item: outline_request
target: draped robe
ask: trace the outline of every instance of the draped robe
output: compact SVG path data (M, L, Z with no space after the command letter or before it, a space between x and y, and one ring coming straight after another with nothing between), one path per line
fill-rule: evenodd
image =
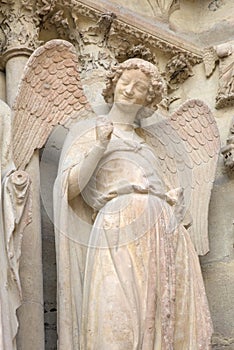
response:
M0 168L1 176L0 207L1 205L0 216L0 350L16 350L16 336L18 328L18 322L16 312L17 308L21 305L22 299L19 272L19 261L21 253L21 244L24 227L29 223L30 219L31 202L30 195L30 181L26 173L22 171L15 171L15 167L12 158L11 142L12 138L11 131L11 110L4 102L0 100L0 140L1 150L0 154L1 160Z
M168 203L166 190L153 150L134 132L128 134L114 129L110 143L94 171L90 180L79 196L68 203L68 180L71 169L76 165L82 170L82 162L95 146L95 123L90 121L79 124L73 129L64 146L54 192L57 263L58 271L58 350L89 350L199 350L210 349L212 326L198 258L188 234L176 214L175 208Z

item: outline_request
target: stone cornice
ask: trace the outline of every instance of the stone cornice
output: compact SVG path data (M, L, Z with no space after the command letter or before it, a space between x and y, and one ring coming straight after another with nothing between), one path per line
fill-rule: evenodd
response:
M131 34L140 39L144 39L144 42L160 49L165 52L169 52L175 55L183 53L193 64L195 64L202 61L202 49L196 45L191 43L186 37L182 37L168 29L167 24L156 22L156 20L151 18L145 18L137 13L118 5L111 4L105 0L101 0L97 3L90 0L81 1L77 0L76 2L78 10L81 14L96 18L105 12L113 12L117 17L113 23L113 28L122 33Z
M202 51L195 43L191 43L185 36L180 36L180 34L176 34L168 28L167 24L161 22L154 18L143 16L122 6L109 3L107 0L100 0L97 2L90 0L79 0L65 1L59 0L54 3L55 7L59 6L59 8L65 8L72 12L86 17L97 22L104 13L114 13L117 17L113 20L112 27L112 31L123 37L128 37L135 38L138 42L143 43L149 47L161 50L163 52L168 53L171 57L179 55L183 55L192 65L202 61ZM33 49L38 46L37 38L39 27L39 17L32 19L32 10L29 15L31 28L30 31L31 35L27 34L27 43L22 45ZM17 32L19 32L21 40L22 34L19 28L17 27L13 37L7 35L7 39L11 42L17 39ZM38 12L34 12L36 17L40 11L41 5L40 0L38 3L33 5ZM2 53L10 48L11 48L8 42L5 49ZM11 47L18 46L16 42ZM50 0L47 0L47 4L50 4ZM35 41L35 46L31 41ZM37 27L36 29L35 23L37 23ZM52 7L51 7L52 12L54 7ZM11 31L14 27L11 26Z

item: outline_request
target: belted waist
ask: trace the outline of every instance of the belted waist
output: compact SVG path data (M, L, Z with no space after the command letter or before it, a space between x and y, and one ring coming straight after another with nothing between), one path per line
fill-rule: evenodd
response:
M156 196L166 201L166 194L162 192L158 191L157 191L153 188L149 186L148 188L139 185L133 184L125 184L122 186L118 187L118 189L109 191L109 192L103 194L99 197L94 200L93 205L93 209L94 207L96 211L98 211L105 206L105 204L116 198L120 196L134 193L139 194L148 194Z

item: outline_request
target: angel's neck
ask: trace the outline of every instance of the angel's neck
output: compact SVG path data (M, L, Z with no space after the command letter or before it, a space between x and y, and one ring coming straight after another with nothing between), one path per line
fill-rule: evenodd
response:
M108 115L108 118L115 124L117 128L124 130L132 130L138 109L137 110L135 106L133 106L126 104L125 105L121 104L113 104L113 105Z

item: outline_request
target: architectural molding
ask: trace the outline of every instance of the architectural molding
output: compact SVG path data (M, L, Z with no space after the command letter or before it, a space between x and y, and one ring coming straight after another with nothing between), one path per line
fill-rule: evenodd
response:
M106 19L108 15L115 14L116 18L113 18L112 30L124 37L129 36L144 43L171 55L182 54L189 59L193 65L202 61L202 50L195 44L191 44L191 37L189 41L185 36L181 37L170 30L165 23L158 22L151 18L145 18L139 14L121 6L117 5L111 4L106 0L100 0L98 3L90 0L86 1L74 0L59 0L55 1L47 0L40 0L37 4L38 9L37 12L40 18L40 25L46 27L50 24L54 24L62 36L66 36L68 26L71 30L70 39L74 41L80 39L79 35L74 33L75 29L82 27L82 17L85 17L97 23L105 13Z
M181 38L167 28L165 24L160 23L160 25L153 19L149 18L145 18L134 12L125 8L115 5L109 3L105 0L101 0L97 3L89 0L84 2L76 0L75 3L80 4L79 9L80 13L94 17L102 14L104 9L115 14L117 18L113 21L113 29L123 35L131 35L137 39L141 40L145 43L172 55L182 54L190 60L192 64L200 63L202 60L202 52L201 48L194 44L191 44L185 37Z
M41 0L37 1L21 0L11 0L6 5L5 0L1 0L0 25L4 39L0 48L2 70L10 55L25 54L29 56L42 42L56 37L70 41L76 48L79 55L81 69L85 71L100 68L107 70L113 61L121 61L133 57L140 57L157 64L156 56L157 50L163 53L168 61L166 75L170 75L168 83L172 83L170 76L180 76L175 85L182 82L191 75L192 66L202 61L201 49L196 45L189 42L186 38L172 32L165 23L158 22L153 18L146 18L126 8L112 4L105 0L101 0L97 3L93 1L67 0ZM168 10L179 6L177 1L168 1ZM181 72L175 62L186 62L186 68ZM162 5L159 0L157 6ZM93 51L93 46L98 48Z

